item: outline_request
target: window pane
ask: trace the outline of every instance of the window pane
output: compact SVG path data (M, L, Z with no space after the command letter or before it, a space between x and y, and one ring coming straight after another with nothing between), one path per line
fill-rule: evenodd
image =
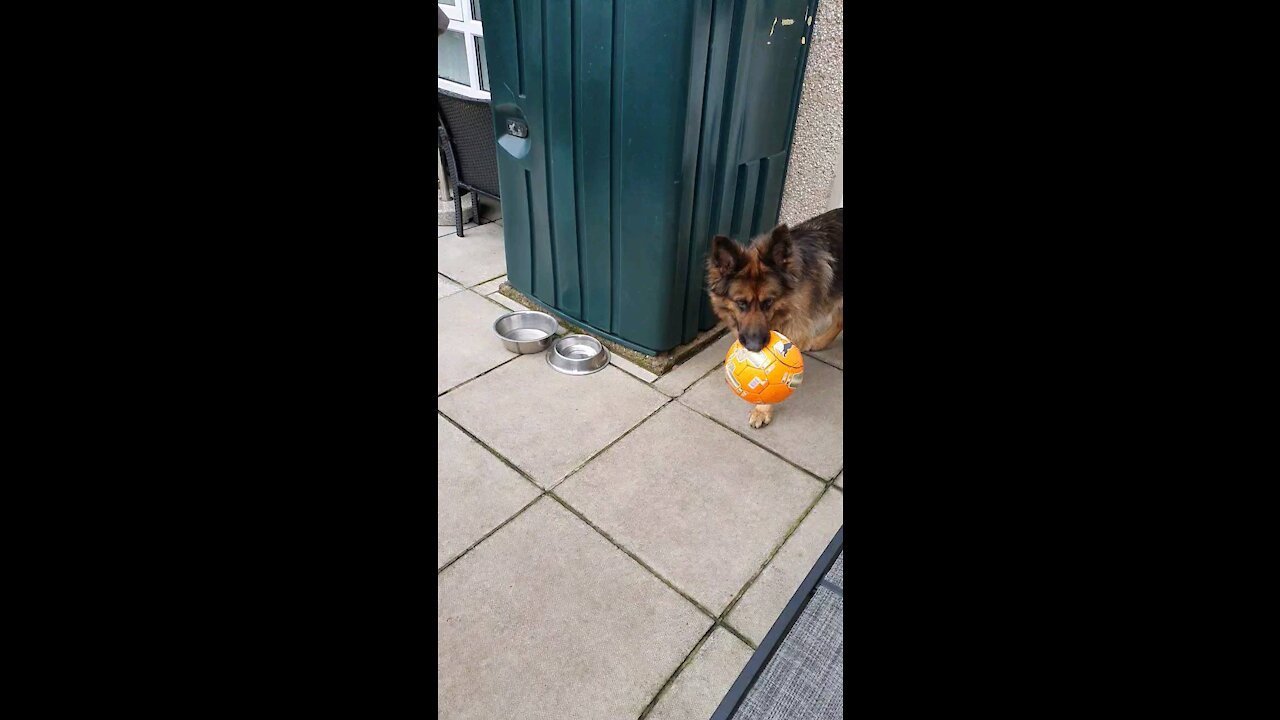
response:
M451 6L456 6L456 0L439 0L437 4Z
M438 38L438 77L443 78L465 85L470 85L464 39L463 34L449 31Z
M487 59L484 42L484 38L480 36L475 36L475 42L477 47L478 61L478 73L481 90L489 91L489 81L487 75Z
M482 21L481 13L480 4L479 0L471 0L472 15L472 19L476 21Z

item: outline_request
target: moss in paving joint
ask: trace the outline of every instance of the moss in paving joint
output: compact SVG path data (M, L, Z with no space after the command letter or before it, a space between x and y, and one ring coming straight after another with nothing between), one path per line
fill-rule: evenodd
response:
M547 491L543 491L513 515L502 522L456 556L447 562L437 570L437 578L446 570L451 567L471 551L491 536L513 521L529 508L548 494Z
M701 333L690 342L654 356L647 355L604 338L599 337L588 330L564 318L553 314L557 321L573 334L584 334L593 336L612 352L659 376L666 374L678 364L718 340L727 329L720 323L708 330ZM545 312L548 308L512 287L509 282L504 281L499 287L498 292L522 305L531 309Z
M505 272L501 274L474 284L469 289L497 280L506 276Z
M442 566L437 571L438 576L485 540L514 520L530 507L547 494L548 490L542 487L531 477L520 468L503 455L476 436L446 414L438 409L438 416L444 419L473 441L489 452L537 489L538 494L523 507Z
M716 623L732 634L738 639L754 651L758 649L757 644L722 618Z
M675 398L667 398L662 404L605 446L590 456L584 461L552 485L548 490L557 488L588 465L641 426L660 411Z
M784 536L781 542L773 549L759 568L725 608L718 620L724 620L735 608L742 598L760 577L765 569L772 563L776 556L820 502L832 485L826 485L818 494L813 501L793 524Z
M438 415L454 426L466 436L491 453L511 469L531 484L540 492L546 492L547 488L543 487L522 469L484 441L464 427L441 410L437 409Z
M676 669L667 679L638 717L637 720L645 720L649 715L667 689L693 660L699 651L705 644L718 625L716 621L710 627L699 640Z
M826 480L782 455L776 451L758 442L750 435L740 431L720 420L685 402L682 396L677 398L683 406L693 411L720 426L747 440L757 447L778 458L794 468L800 471L809 478L825 486L829 484L832 480ZM718 369L718 366L711 369L708 374Z
M700 650L706 643L717 627L724 629L746 645L754 652L758 649L757 645L722 619L718 619L706 632L668 679L664 683L636 720L645 720L656 706L666 691L693 661Z
M507 364L519 359L522 355L518 354L514 354L511 358L505 360L474 377L470 378L455 386L450 388L443 392L438 394L438 399L449 393L453 392Z
M714 621L718 620L717 616L692 597L650 566L637 555L628 549L554 492L549 490L546 494L564 507L647 571L693 605L698 610L709 618Z

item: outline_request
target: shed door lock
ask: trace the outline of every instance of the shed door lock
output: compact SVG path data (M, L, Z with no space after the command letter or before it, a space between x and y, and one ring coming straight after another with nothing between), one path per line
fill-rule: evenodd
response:
M528 138L528 127L526 123L518 119L507 119L506 124L507 132L511 135L520 138Z

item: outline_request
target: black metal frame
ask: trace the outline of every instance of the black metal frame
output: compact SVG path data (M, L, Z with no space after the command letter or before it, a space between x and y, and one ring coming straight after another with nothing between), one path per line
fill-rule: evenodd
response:
M454 199L456 232L459 237L464 237L463 226L461 196L462 192L471 192L473 196L473 211L477 225L480 224L479 205L477 194L496 200L501 201L500 197L481 190L458 180L458 173L453 144L443 121L438 118L438 138L440 149L444 151L448 172L450 189Z
M831 586L823 580L843 548L843 525L835 535L748 662L709 720L730 720L746 697L748 693L801 614L819 585Z

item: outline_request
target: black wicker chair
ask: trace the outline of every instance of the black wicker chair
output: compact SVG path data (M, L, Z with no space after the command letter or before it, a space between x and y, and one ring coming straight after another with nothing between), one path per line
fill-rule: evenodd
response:
M472 192L472 204L477 224L479 223L479 204L477 194L500 201L497 161L492 110L488 102L466 97L438 89L438 128L439 146L445 157L446 171L455 203L455 221L458 236L464 236L461 195L467 192Z

